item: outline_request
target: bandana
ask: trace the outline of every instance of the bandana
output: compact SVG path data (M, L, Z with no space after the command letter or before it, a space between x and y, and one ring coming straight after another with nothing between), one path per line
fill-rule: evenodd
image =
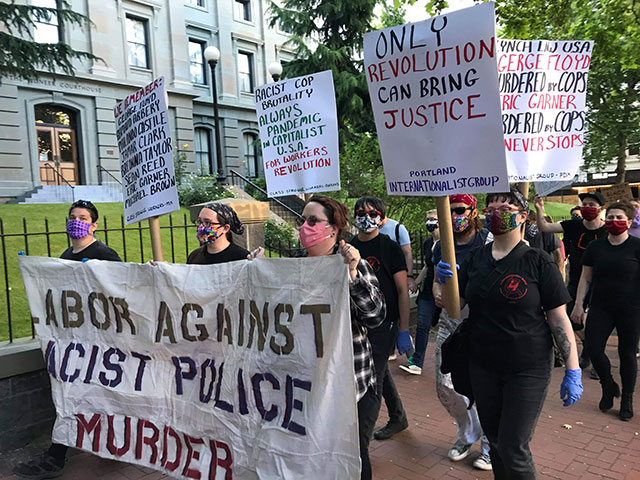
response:
M216 202L208 204L205 207L210 209L216 213L225 222L219 222L229 224L231 232L241 236L245 230L243 225L239 219L235 211L229 206L225 204Z
M462 203L471 207L476 208L477 204L477 199L473 195L469 194L455 194L450 196L450 204L457 203Z
M512 185L510 188L510 192L515 196L520 206L524 212L529 212L529 203L528 201L519 189Z

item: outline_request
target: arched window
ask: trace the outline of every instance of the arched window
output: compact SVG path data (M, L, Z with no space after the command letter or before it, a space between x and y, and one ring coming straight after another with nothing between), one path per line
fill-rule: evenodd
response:
M215 171L215 168L212 168L213 162L211 131L209 128L201 127L196 127L194 130L195 158L195 169L197 174L208 175Z
M251 179L263 176L263 165L260 145L258 136L252 133L246 133L243 135L244 145L245 162L248 175Z

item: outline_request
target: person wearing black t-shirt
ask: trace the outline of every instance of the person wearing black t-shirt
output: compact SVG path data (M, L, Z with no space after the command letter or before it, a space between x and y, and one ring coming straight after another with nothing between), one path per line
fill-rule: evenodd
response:
M394 342L394 326L398 329L397 347L400 355L412 348L408 329L409 319L409 310L407 277L407 268L404 255L400 245L384 234L380 233L379 226L383 215L384 205L380 199L373 197L364 197L357 200L354 210L355 223L360 232L349 242L360 251L361 258L367 261L375 273L386 301L386 315L383 324L368 332L368 337L371 344L378 386L387 407L389 419L386 425L373 433L376 440L385 440L408 427L407 417L398 392L388 367L388 356Z
M575 342L565 305L570 299L559 271L546 252L526 246L521 240L521 228L529 210L528 201L513 187L508 193L487 194L486 224L494 237L493 242L474 250L460 266L459 282L461 306L468 304L469 376L483 430L490 442L493 471L496 479L535 479L536 473L529 446L547 391L551 375L552 334L563 355L567 367L560 391L565 406L575 403L582 394L581 376ZM446 266L439 263L438 274Z
M637 373L636 349L640 335L640 299L637 288L640 284L640 239L629 235L628 229L631 225L635 211L631 205L617 202L607 208L605 226L610 235L590 243L583 257L583 267L572 317L579 319L584 315L583 300L586 296L591 284L592 289L591 300L586 329L586 345L594 367L599 375L602 388L602 396L599 406L602 411L607 411L612 408L614 397L620 396L619 386L613 379L609 360L605 352L606 343L614 328L618 335L618 350L620 361L620 373L622 384L622 399L619 414L620 419L627 421L633 417L632 403Z
M201 246L189 254L186 264L216 264L247 259L249 251L233 243L231 232L242 236L245 228L238 218L236 213L231 207L221 203L210 203L201 209L197 221L197 230L196 234Z
M94 260L122 261L118 254L112 249L94 237L99 216L97 208L90 201L79 200L70 205L66 227L66 231L71 240L71 245L61 254L60 258L73 261ZM66 445L53 443L39 458L17 465L14 469L14 473L23 478L37 479L54 478L63 474L68 449Z
M582 257L586 249L591 242L606 235L606 230L601 215L605 201L601 193L594 191L579 194L581 205L580 209L582 220L571 219L556 223L547 222L544 216L544 201L538 195L535 200L535 205L537 213L537 224L540 232L563 233L563 239L568 247L567 253L569 264L569 276L567 284L567 289L572 299L567 305L567 311L570 315L573 309L582 268ZM572 326L577 337L584 343L584 317L580 319L572 318ZM584 348L580 360L581 368L588 368L590 360ZM588 298L586 296L584 308L588 308Z

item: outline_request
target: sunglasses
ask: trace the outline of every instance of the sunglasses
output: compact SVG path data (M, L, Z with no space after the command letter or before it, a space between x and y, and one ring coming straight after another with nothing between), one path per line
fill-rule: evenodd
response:
M471 210L474 208L470 207L454 207L456 208L451 208L451 213L454 214L460 215L464 214L467 210Z
M297 220L298 226L302 226L302 224L306 223L310 226L314 226L316 223L325 222L329 223L329 219L320 219L315 216L316 215L311 215L311 216L304 218L306 217L299 217Z
M358 217L364 217L368 215L370 218L374 219L382 215L381 211L373 210L366 211L363 209L356 211L355 214Z

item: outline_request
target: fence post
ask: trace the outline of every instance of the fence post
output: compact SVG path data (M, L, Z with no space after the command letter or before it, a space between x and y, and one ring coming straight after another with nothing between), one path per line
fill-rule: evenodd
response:
M2 242L2 251L4 271L5 286L7 309L8 320L9 340L10 344L13 340L12 323L10 297L9 283L5 241L4 232L4 227L2 219L0 217L0 238Z

